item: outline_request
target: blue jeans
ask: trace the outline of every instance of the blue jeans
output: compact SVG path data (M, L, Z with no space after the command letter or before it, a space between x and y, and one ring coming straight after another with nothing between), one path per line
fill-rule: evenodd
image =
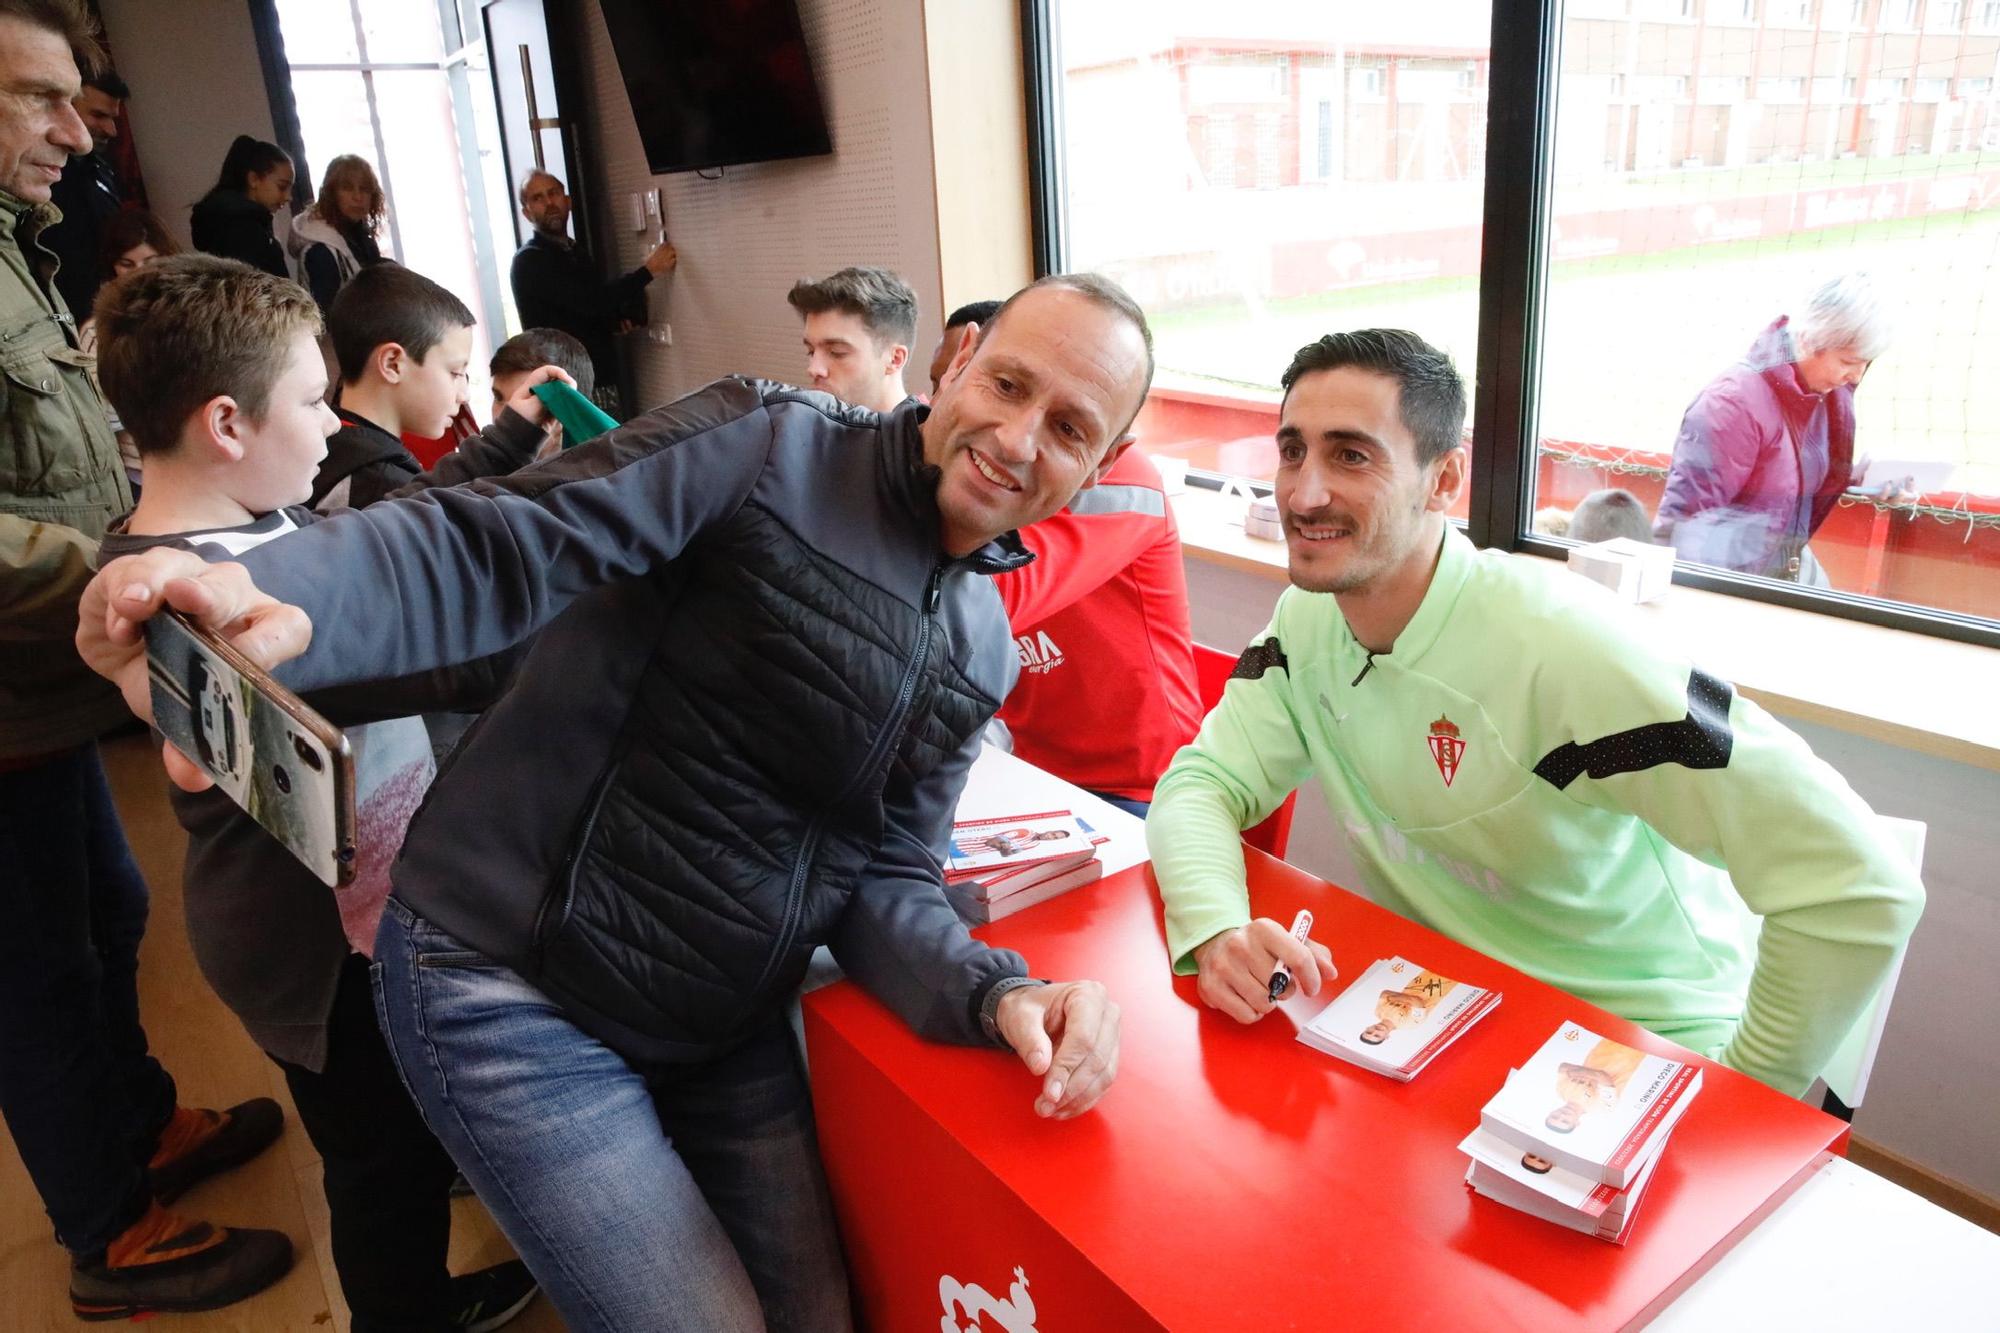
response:
M79 1257L91 1258L143 1213L150 1199L144 1168L176 1103L174 1081L151 1055L139 1017L136 983L138 951L148 917L149 895L121 829L96 748L91 744L24 769L0 773L0 1110L61 1242Z
M589 1330L844 1330L851 1327L848 1293L798 1048L780 1014L746 1044L708 1063L640 1069L577 1028L553 1002L510 970L475 952L391 899L377 937L374 969L379 1017L397 1065L433 1132L451 1153L573 1331Z

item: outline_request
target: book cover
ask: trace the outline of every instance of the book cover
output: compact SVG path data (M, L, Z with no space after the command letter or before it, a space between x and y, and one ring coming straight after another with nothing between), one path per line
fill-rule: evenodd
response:
M993 873L1066 858L1076 865L1095 856L1095 844L1091 832L1066 809L955 822L945 872L947 880L990 878Z
M1500 1002L1498 993L1443 976L1414 962L1397 957L1378 961L1301 1029L1298 1039L1318 1049L1406 1082Z
M1627 1189L1616 1190L1597 1182L1587 1181L1550 1164L1544 1173L1529 1164L1547 1162L1515 1149L1511 1169L1495 1166L1475 1154L1465 1180L1477 1193L1503 1205L1623 1247L1630 1238L1631 1229L1657 1163L1665 1153L1661 1148L1646 1160ZM1569 1207L1551 1192L1548 1182L1563 1174L1571 1174L1573 1183L1569 1188L1583 1190L1591 1203L1584 1207ZM1504 1150L1504 1141L1492 1140Z
M1700 1089L1701 1071L1688 1063L1653 1055L1602 1037L1574 1023L1564 1023L1520 1069L1510 1073L1502 1090L1482 1110L1481 1127L1587 1177L1618 1187L1627 1186Z
M1465 1179L1475 1194L1501 1205L1565 1228L1622 1246L1627 1240L1632 1213L1628 1211L1594 1217L1566 1208L1494 1171L1483 1163L1474 1162L1469 1165Z
M1488 1175L1497 1175L1517 1187L1534 1192L1554 1205L1592 1219L1623 1216L1631 1195L1641 1188L1659 1154L1658 1149L1642 1163L1632 1185L1621 1190L1561 1166L1484 1129L1476 1130L1459 1144L1459 1148Z

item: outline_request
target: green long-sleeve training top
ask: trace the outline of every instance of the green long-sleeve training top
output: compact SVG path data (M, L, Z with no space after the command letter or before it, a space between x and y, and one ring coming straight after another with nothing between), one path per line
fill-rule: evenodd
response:
M1333 596L1288 589L1199 733L1160 782L1147 824L1176 971L1193 972L1192 948L1249 918L1239 831L1263 819L1307 776L1317 774L1369 895L1387 907L1793 1095L1808 1087L1875 993L1925 901L1917 875L1849 785L1796 736L1724 682L1649 642L1631 612L1589 584L1498 553L1481 554L1452 530L1420 609L1389 652L1370 656L1352 635Z

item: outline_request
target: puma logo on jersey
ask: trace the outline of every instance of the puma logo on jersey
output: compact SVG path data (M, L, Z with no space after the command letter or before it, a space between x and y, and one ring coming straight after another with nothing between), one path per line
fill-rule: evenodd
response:
M1017 656L1022 670L1031 674L1045 674L1062 665L1066 660L1062 651L1044 630L1034 634L1016 636Z

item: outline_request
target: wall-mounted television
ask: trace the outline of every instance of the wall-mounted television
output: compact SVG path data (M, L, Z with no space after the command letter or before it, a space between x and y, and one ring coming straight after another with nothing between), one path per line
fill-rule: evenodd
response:
M831 143L795 0L600 0L651 171L660 174L831 153Z

